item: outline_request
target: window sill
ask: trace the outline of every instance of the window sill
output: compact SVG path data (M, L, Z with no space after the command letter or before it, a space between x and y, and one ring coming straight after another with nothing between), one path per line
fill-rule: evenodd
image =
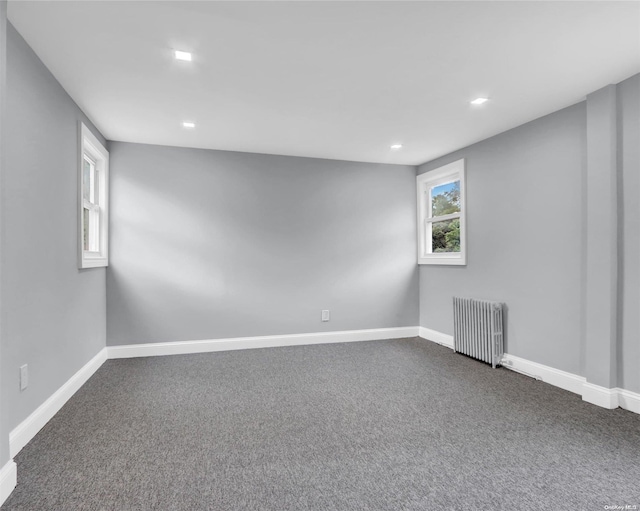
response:
M96 268L103 267L108 267L108 258L100 257L92 258L86 257L88 258L82 258L80 266L80 269Z
M462 266L466 265L466 258L462 256L437 256L433 257L418 257L418 265L453 265Z

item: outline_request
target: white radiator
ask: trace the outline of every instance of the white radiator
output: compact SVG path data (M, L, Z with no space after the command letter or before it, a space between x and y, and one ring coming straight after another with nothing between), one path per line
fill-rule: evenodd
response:
M503 304L499 302L453 297L454 317L454 347L455 351L488 363L494 368L499 364L504 352L503 335Z

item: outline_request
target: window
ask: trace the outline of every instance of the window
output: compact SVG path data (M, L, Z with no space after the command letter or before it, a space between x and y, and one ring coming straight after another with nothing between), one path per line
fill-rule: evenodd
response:
M465 169L464 160L460 160L434 170L417 176L418 234L418 264L466 265L465 208Z
M104 267L108 265L108 187L109 155L106 149L84 124L80 123L80 157L79 192L79 268Z

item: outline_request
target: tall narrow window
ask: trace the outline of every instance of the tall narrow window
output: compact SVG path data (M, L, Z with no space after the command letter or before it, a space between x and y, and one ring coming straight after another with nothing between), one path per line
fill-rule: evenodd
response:
M465 208L465 175L464 160L460 160L443 167L420 175L417 179L418 207L418 264L466 265Z
M79 196L79 268L103 267L108 265L108 187L109 155L106 149L85 125L80 123L80 149Z

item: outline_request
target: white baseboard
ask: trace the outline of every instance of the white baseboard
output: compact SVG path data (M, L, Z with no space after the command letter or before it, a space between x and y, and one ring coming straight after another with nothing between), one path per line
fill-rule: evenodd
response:
M10 495L16 486L17 482L17 469L16 464L13 460L9 460L0 470L0 505L2 505Z
M521 358L509 354L505 354L500 364L504 367L537 379L568 391L581 395L583 391L583 385L587 382L585 378L580 376Z
M586 382L583 387L582 397L584 401L606 408L613 409L619 407L640 414L640 393L636 393L622 388L614 388L610 389Z
M10 457L15 457L18 453L46 424L97 370L107 359L107 350L104 348L86 364L30 415L9 433L9 439Z
M582 391L582 399L585 401L598 406L610 409L614 409L619 406L618 393L618 389L616 388L610 389L589 383L585 381Z
M640 393L636 393L629 391L625 389L617 388L618 394L618 405L622 408L631 411L635 413L640 414Z
M582 396L584 401L609 409L620 407L629 411L640 414L640 394L625 389L617 388L610 389L587 382L585 377L580 376L521 358L510 354L504 354L500 365L506 368ZM419 327L420 337L449 347L453 348L453 337L443 333L423 327Z
M202 340L139 344L107 347L109 359L173 355L272 347L363 341L393 339L418 336L419 327L399 327L397 328L388 328L299 334Z
M419 327L419 336L424 339L432 341L447 347L454 349L453 336L423 327Z

